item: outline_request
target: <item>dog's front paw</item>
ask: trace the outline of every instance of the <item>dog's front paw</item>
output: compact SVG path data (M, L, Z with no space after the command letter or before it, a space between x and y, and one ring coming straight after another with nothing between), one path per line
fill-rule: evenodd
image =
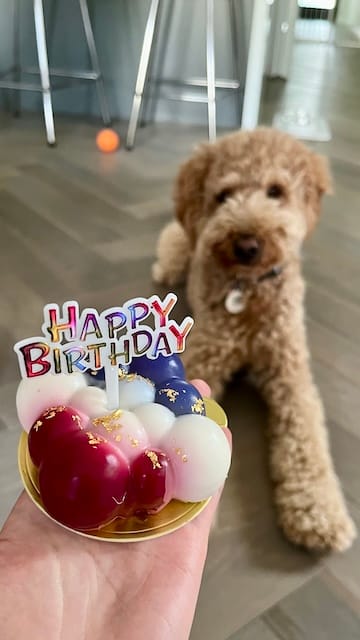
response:
M223 394L224 386L224 382L218 375L214 374L213 368L209 365L209 361L205 358L204 360L199 353L195 352L194 354L190 347L182 356L182 358L185 368L187 380L202 379L211 387L211 395L215 400L219 400Z
M161 284L167 284L166 273L164 269L159 261L156 262L152 264L152 278L154 282Z
M159 284L170 286L177 285L181 283L184 279L184 274L175 268L173 270L170 268L166 269L159 260L152 264L152 275L153 281Z
M309 491L305 489L297 492L277 495L280 525L288 539L297 545L303 546L311 550L323 552L329 551L344 552L350 547L356 536L356 529L354 523L348 514L341 495L337 487L333 487L327 483L323 486L311 487L312 496L309 501Z

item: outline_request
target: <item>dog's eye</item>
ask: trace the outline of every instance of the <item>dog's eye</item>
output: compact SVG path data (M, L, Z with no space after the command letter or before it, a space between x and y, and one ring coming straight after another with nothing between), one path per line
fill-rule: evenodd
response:
M216 196L216 202L220 204L223 204L231 195L231 190L229 189L223 189L223 190L219 192Z
M266 195L270 198L276 199L280 199L284 194L284 190L282 186L278 184L271 184L267 189Z

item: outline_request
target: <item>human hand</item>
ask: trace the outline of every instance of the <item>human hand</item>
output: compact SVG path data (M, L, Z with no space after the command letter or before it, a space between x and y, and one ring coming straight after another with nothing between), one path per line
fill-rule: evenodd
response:
M25 493L21 495L0 534L0 624L2 640L14 640L26 634L29 638L52 640L117 640L122 637L131 640L141 640L152 634L159 640L185 640L189 636L206 556L209 533L220 495L220 491L200 515L181 529L158 539L126 544L114 544L78 536L58 526L36 508ZM203 381L193 381L203 395L210 395L210 388Z

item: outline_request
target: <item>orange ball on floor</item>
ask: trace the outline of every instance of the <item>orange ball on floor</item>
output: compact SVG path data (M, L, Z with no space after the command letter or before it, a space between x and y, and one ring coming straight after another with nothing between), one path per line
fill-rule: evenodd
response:
M96 139L96 144L99 150L105 153L110 153L116 151L120 145L120 139L118 135L114 130L109 128L105 128L98 132Z

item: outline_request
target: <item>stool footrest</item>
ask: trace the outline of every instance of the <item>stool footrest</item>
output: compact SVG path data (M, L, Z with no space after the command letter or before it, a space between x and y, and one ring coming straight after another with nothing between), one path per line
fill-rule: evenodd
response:
M58 77L62 77L72 79L81 79L85 80L94 81L98 80L101 75L99 72L92 71L70 70L53 68L49 68L49 72L50 76ZM41 72L35 67L22 68L22 72L28 74L37 75Z
M161 92L160 97L167 100L172 101L179 101L197 103L202 103L207 104L208 100L207 96L188 92L183 92L179 93L173 92L169 90L165 90Z
M148 92L148 96L150 99L157 98L155 99L167 100L177 102L183 102L203 104L209 104L210 102L207 93L197 93L189 91L184 91L183 87L179 86L173 88L159 87L158 91L150 88ZM226 93L221 96L217 96L217 100L226 98ZM237 91L243 92L243 88L237 87Z
M194 87L207 88L207 78L195 77L193 78L176 79L168 78L164 78L160 79L156 78L150 78L148 83L155 84L165 84L177 86L190 86ZM220 78L215 80L215 88L221 89L225 89L236 90L240 88L241 84L237 81L229 79L224 79Z
M21 82L14 81L8 80L0 80L0 88L5 89L13 90L28 91L37 91L42 92L43 90L40 84Z

